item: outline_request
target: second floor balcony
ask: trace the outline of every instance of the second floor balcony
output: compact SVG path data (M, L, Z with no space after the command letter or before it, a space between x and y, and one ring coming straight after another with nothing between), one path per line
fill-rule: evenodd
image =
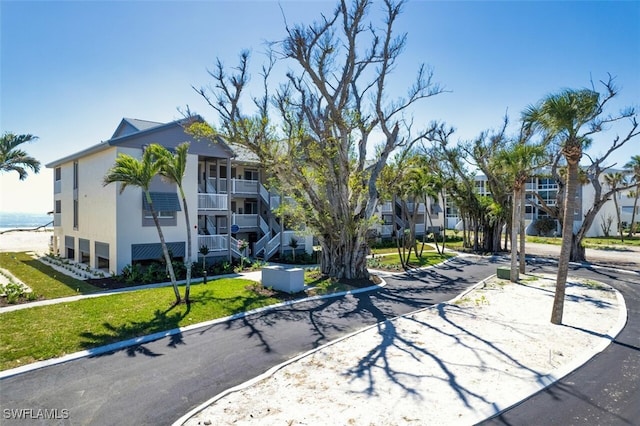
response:
M226 194L230 193L233 194L256 195L259 193L259 181L257 180L238 179L234 178L230 180L230 184L226 178L208 178L209 183L208 187L213 188L214 191L221 194Z
M228 194L223 194L199 193L198 196L198 210L212 210L223 211L228 209Z

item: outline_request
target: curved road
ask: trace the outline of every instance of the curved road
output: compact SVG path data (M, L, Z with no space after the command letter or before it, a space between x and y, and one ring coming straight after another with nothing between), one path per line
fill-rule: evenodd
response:
M294 356L376 322L450 299L477 282L494 273L497 265L506 261L475 257L462 257L412 277L400 276L385 278L389 285L376 291L301 303L288 307L283 307L95 357L82 359L21 374L0 380L2 425L52 424L52 421L10 421L4 418L5 409L47 409L68 410L69 417L53 424L158 425L170 424L189 410L224 390L244 382ZM571 273L606 282L618 288L625 297L629 314L628 324L613 344L587 364L560 382L485 424L630 424L640 418L638 389L640 361L640 277L617 272L581 268ZM540 266L535 268L553 271L553 267Z
M538 393L497 417L480 424L485 425L640 425L640 277L636 275L624 274L608 269L574 268L569 275L586 277L608 283L620 291L625 298L628 314L627 324L623 330L607 348L583 366L548 388Z
M351 295L301 303L268 311L91 358L85 358L2 379L0 383L1 392L0 413L7 409L29 409L68 410L69 419L58 419L59 424L136 425L161 425L170 424L187 412L220 392L244 382L301 353L377 322L451 299L467 288L495 272L497 260L477 257L459 257L454 260L411 277L405 275L385 278L389 285L378 290ZM3 417L2 425L16 424L24 425L38 422L10 421Z

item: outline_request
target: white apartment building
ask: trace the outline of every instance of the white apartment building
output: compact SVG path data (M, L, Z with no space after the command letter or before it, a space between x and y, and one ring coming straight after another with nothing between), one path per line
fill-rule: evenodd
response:
M127 264L156 260L163 257L157 231L140 188L128 187L121 193L119 183L103 186L103 179L121 152L140 159L146 146L155 142L171 150L184 141L190 143L186 172L183 180L191 222L192 260L197 262L200 247L205 246L209 249L208 259L230 259L241 255L238 249L238 240L249 242L249 255L269 259L277 253L283 254L292 250L289 243L293 237L299 242L296 251L312 253L312 237L283 228L273 211L281 202L280 195L272 193L264 186L265 179L257 158L244 148L219 138L216 142L196 140L184 131L187 120L162 123L126 118L120 122L111 138L46 165L54 170L54 227L53 248L55 253L97 269L119 273ZM151 195L162 226L166 241L174 257L179 259L186 257L186 233L183 213L175 184L169 184L156 177L151 184ZM436 229L460 227L460 219L454 206L442 200L431 200L427 203L406 204L409 213L416 213L416 235L421 236ZM401 202L394 200L389 202L381 201L378 207L380 223L374 227L379 238L392 238L394 231L407 227L403 219ZM554 180L544 177L533 177L527 183L528 198L533 198L532 192L537 192L550 204L554 203L558 188ZM608 201L598 215L587 235L602 236L602 222L613 216L612 236L617 228L614 202ZM593 204L594 194L590 184L580 187L578 195L579 207L576 211L575 228L579 227L586 211ZM628 190L617 194L622 213L621 221L630 222L633 203ZM533 223L545 214L533 205L526 205L527 233L533 234ZM476 179L476 189L481 194L487 195L486 177L479 175Z
M118 273L128 264L161 259L162 253L156 228L140 188L128 187L120 193L120 183L103 186L103 178L114 164L118 153L124 153L140 159L146 146L156 142L171 150L184 141L191 143L183 183L192 226L192 260L197 262L200 247L207 246L211 260L239 257L238 240L249 242L249 254L269 258L278 252L283 254L292 250L288 245L292 237L298 240L297 251L312 252L312 238L283 228L271 210L280 203L280 196L269 192L264 185L259 164L253 156L245 150L220 138L215 143L195 139L184 131L187 120L164 123L124 118L110 139L46 165L54 170L54 225L53 250L61 256L87 265L93 268ZM186 257L186 235L184 215L175 184L169 184L156 177L151 184L151 194L154 206L159 215L165 239L174 257L178 259Z

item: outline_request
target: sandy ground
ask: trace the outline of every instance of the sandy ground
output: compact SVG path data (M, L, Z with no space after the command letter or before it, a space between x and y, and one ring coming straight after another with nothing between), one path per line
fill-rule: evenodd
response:
M341 425L472 424L526 397L554 378L571 370L607 345L609 341L604 335L620 325L621 304L614 290L596 283L572 280L568 286L563 326L552 325L549 321L555 283L552 276L525 276L522 284L512 284L507 281L492 279L456 301L382 323L301 357L272 373L209 401L204 409L187 421L186 425Z
M39 254L44 254L48 252L50 239L53 234L53 230L45 230L41 231L13 231L0 234L0 252L10 252L33 251ZM0 229L0 231L4 231L7 229Z

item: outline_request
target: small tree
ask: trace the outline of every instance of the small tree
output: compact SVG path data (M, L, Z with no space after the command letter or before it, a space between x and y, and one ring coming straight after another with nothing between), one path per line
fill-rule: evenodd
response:
M610 235L610 233L614 217L610 215L607 215L606 218L601 215L601 221L600 226L604 236L608 238Z
M621 212L620 207L618 201L618 190L619 186L624 185L625 181L623 174L619 172L615 172L617 173L605 174L605 181L610 188L613 193L613 199L616 216L617 224L617 228L619 237L623 243L624 241L624 235L623 224L621 220Z
M206 257L209 253L209 249L207 245L202 245L199 250L199 252L202 256L202 263L203 273L204 281L203 279L204 284L207 284L207 274L206 261Z
M296 250L299 245L299 243L297 239L293 237L292 236L288 244L291 248L292 250L292 259L293 263L295 263L296 255Z
M248 249L248 242L245 240L240 239L237 244L238 248L238 250L240 253L240 270L244 270L244 263L246 252L247 247Z

